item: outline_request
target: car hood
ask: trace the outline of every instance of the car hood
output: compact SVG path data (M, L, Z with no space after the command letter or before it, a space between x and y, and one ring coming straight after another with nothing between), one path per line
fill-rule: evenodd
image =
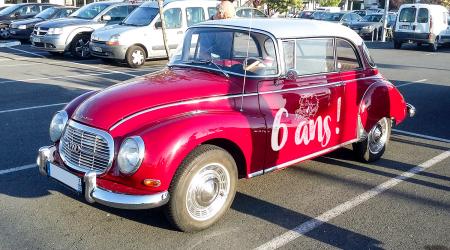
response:
M167 69L156 75L146 76L132 82L115 85L104 90L90 97L82 103L72 115L72 119L91 126L105 130L109 130L114 124L131 115L150 108L172 103L209 97L240 93L240 87L229 83L228 79L219 74L210 72L192 69Z
M13 23L18 26L19 25L27 25L34 24L45 21L44 19L36 18L29 18L31 19L27 19L18 21L14 21Z
M95 31L92 35L93 39L101 41L108 41L112 35L119 34L122 36L127 35L125 34L137 30L135 29L140 29L149 28L147 27L142 27L130 26L115 24L117 25L111 25L100 28Z
M370 26L371 25L376 26L380 24L379 22L357 22L359 23L352 24L351 23L350 28L361 28L366 26Z
M70 26L85 25L96 24L97 22L90 20L75 18L59 18L61 19L50 20L43 22L38 25L39 27L50 28L60 28Z

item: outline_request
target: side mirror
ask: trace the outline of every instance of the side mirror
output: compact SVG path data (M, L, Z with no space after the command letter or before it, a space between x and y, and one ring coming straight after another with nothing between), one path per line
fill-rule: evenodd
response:
M155 28L158 29L162 28L162 21L157 21L155 24Z
M101 21L108 21L106 22L111 21L111 19L112 19L110 15L103 15L101 19L103 20Z

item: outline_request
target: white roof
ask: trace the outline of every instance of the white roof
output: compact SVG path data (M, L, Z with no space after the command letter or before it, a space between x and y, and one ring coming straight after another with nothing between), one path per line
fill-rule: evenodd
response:
M441 5L431 4L426 4L417 3L413 4L403 4L400 6L400 10L402 8L411 7L422 8L437 9L441 10L445 12L449 12L448 11L445 7Z
M201 23L195 26L197 27L208 26L222 26L247 29L251 27L252 29L265 31L272 34L276 38L281 39L315 37L341 37L349 39L359 46L363 41L357 33L347 27L340 24L322 21L303 19L291 19L281 18L277 19L263 18L256 18L252 19L244 18L232 18L234 19L219 20L215 20Z

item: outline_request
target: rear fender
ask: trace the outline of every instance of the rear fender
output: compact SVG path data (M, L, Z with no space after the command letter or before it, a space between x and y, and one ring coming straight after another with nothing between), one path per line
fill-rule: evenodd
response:
M361 124L365 131L365 132L369 132L374 125L385 116L391 119L396 123L392 125L397 125L405 119L407 114L406 103L403 97L396 87L386 80L381 80L372 84L366 91L360 104L359 112Z

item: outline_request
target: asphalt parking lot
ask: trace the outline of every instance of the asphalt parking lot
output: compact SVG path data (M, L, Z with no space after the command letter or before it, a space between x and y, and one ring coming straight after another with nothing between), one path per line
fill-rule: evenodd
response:
M345 148L319 158L299 164L284 170L247 180L240 180L236 197L231 209L218 224L202 232L191 234L176 231L164 218L161 208L143 211L131 211L108 208L101 205L90 205L63 187L39 175L34 163L38 147L49 144L48 128L52 115L73 98L89 90L101 89L117 83L157 71L164 67L166 61L150 61L142 69L132 69L113 64L104 64L99 60L76 61L69 57L53 57L24 45L0 49L0 136L2 145L0 151L0 249L251 249L255 248L314 249L450 249L450 63L450 48L443 48L438 52L432 53L408 44L401 50L392 50L392 44L373 43L368 46L383 75L397 86L408 101L417 107L417 116L407 120L394 130L389 147L382 160L371 164L359 163L353 159L350 149Z

